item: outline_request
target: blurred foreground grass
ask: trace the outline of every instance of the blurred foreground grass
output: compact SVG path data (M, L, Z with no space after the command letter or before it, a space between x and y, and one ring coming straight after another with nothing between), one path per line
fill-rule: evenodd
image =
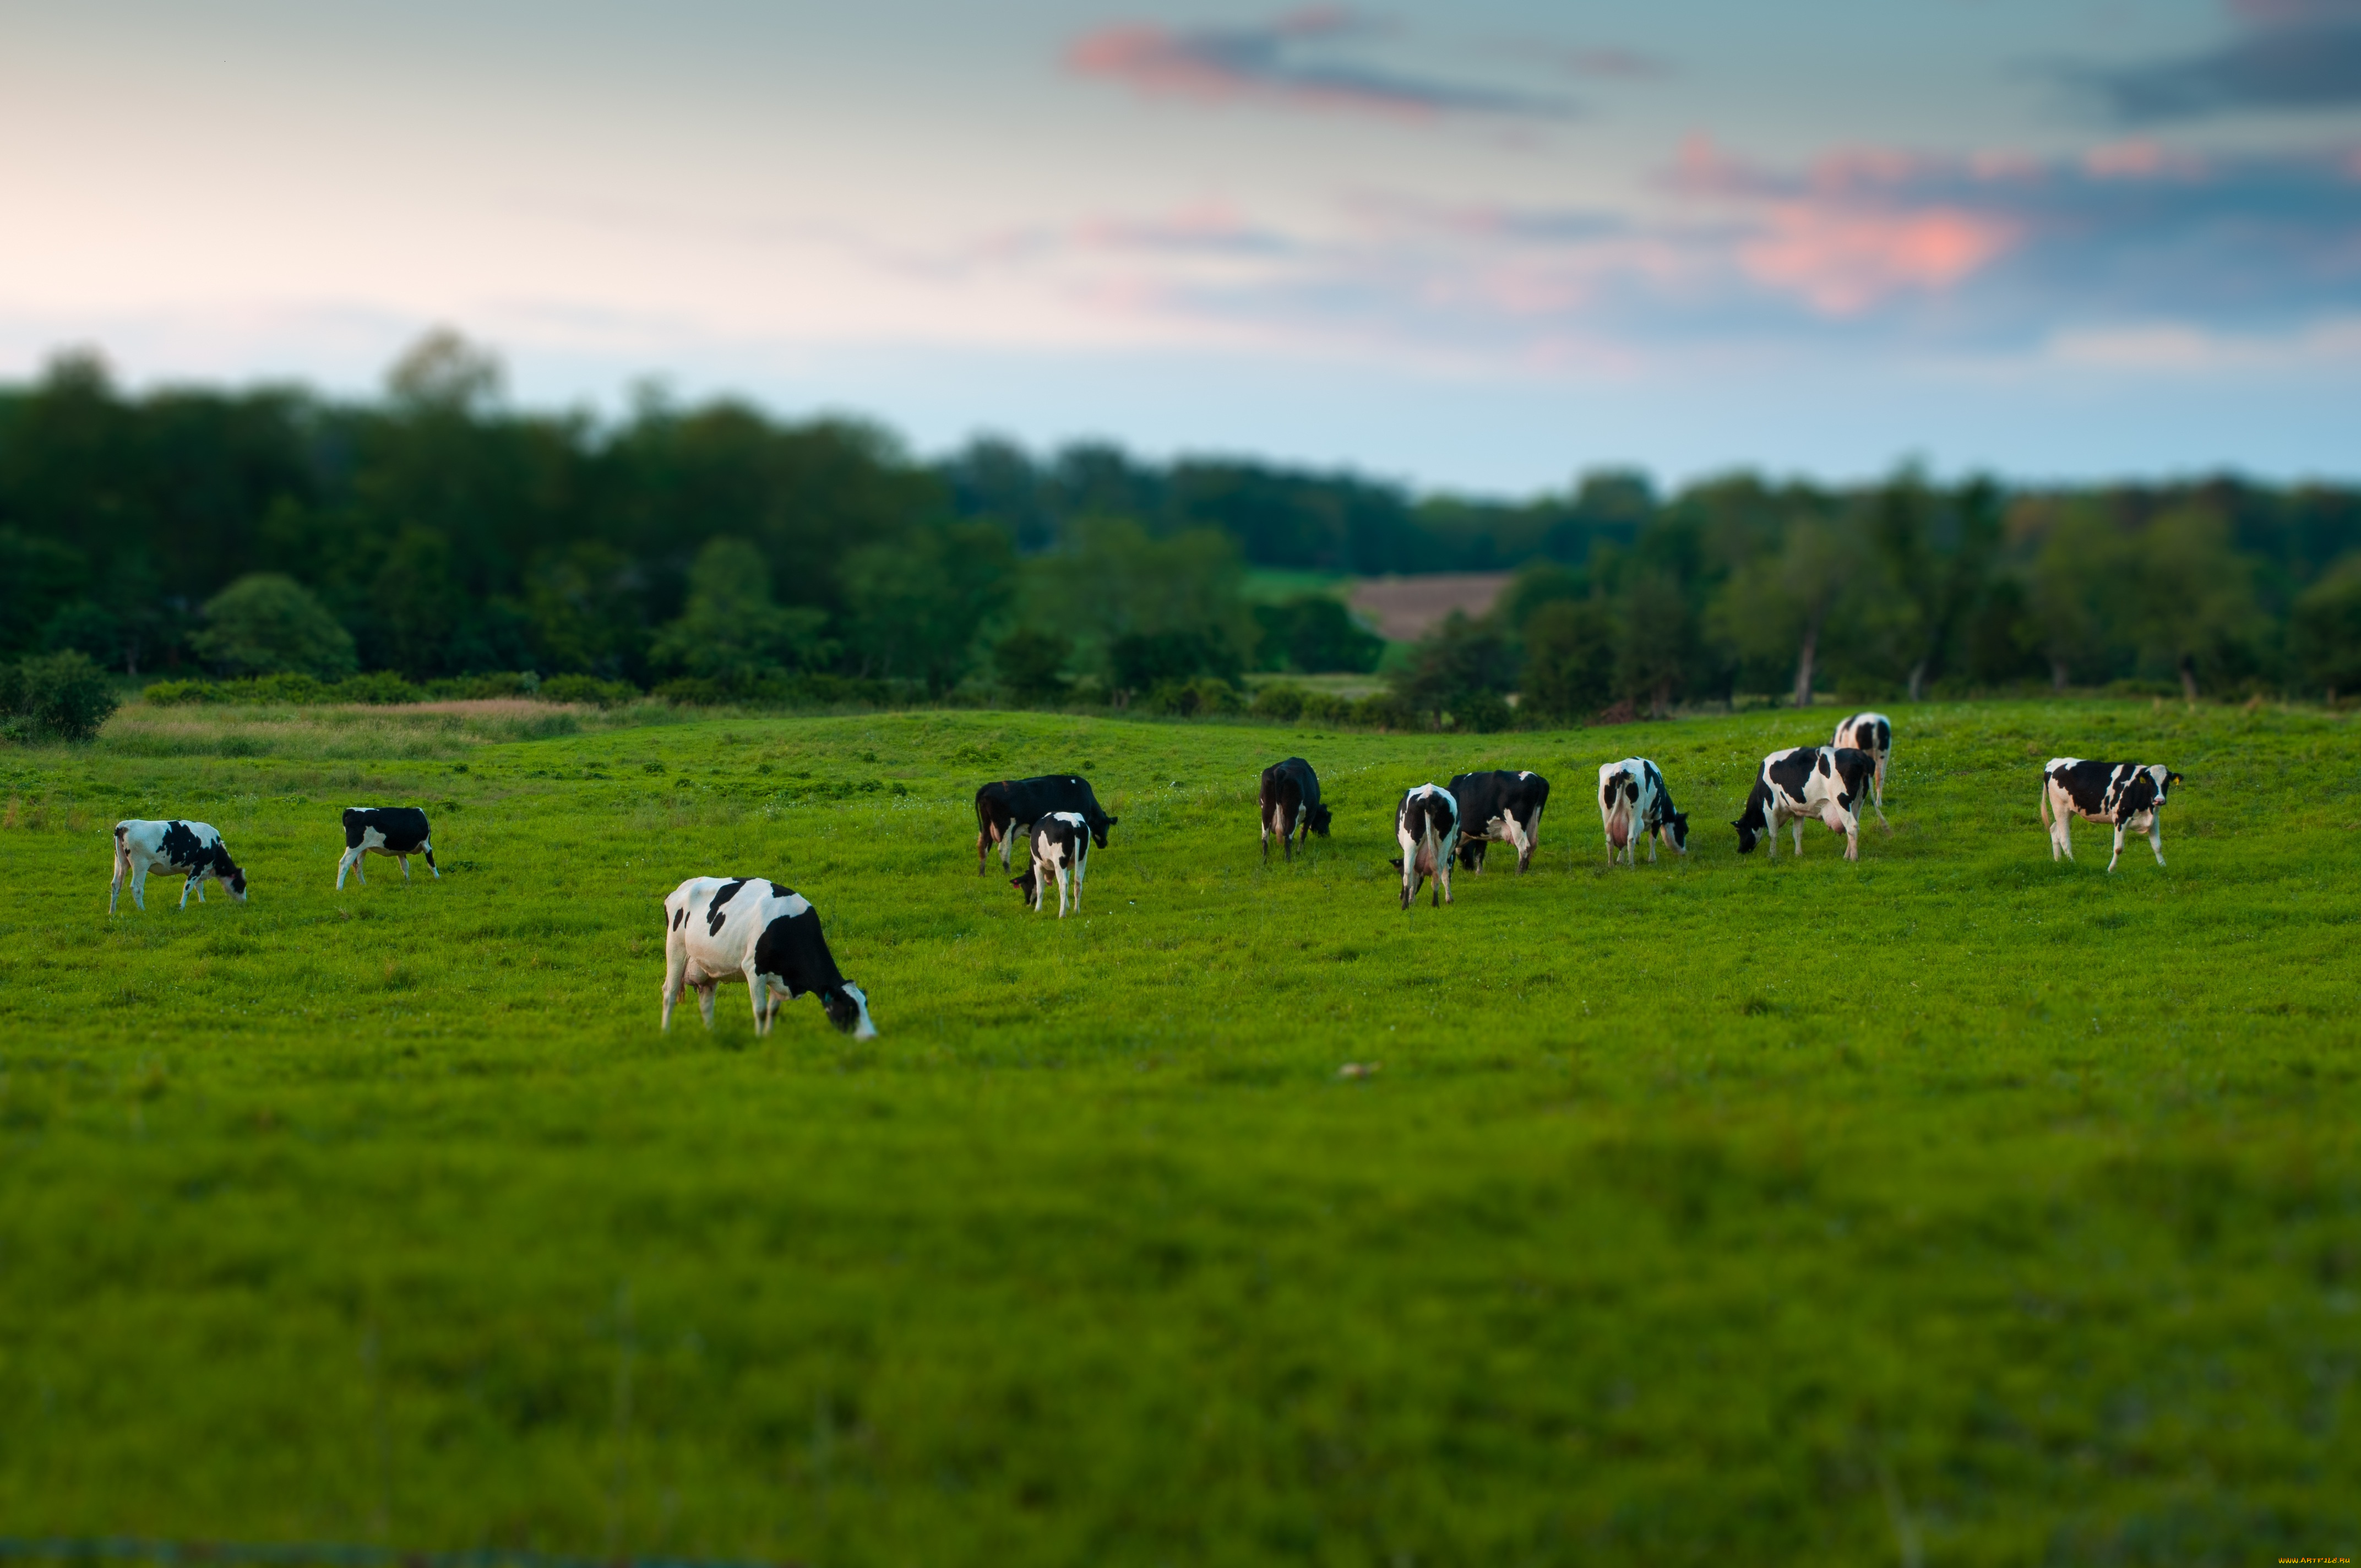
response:
M2239 1563L2360 1545L2361 1184L2354 950L2361 897L2361 753L2349 721L2075 703L1902 710L1889 815L1854 867L1817 830L1800 864L1736 856L1729 819L1763 751L1826 729L1792 714L1458 740L971 713L631 726L529 739L412 717L253 746L237 718L77 751L0 751L0 1514L11 1532L344 1540L878 1563L1897 1561ZM762 1043L730 992L715 1029L657 1033L662 894L687 874L768 874L812 896L884 1036L854 1047L804 1002ZM1394 907L1389 809L1406 784L1491 764L1536 767L1557 786L1533 875L1460 877L1453 908ZM1123 821L1093 864L1082 918L1034 917L972 864L976 783L1071 766ZM2058 752L2168 762L2189 776L2166 811L2164 871L2136 842L2112 879L2098 829L2054 868L2034 816L2039 762ZM109 921L107 824L127 815L209 819L248 869L254 901L172 911L177 884ZM1600 761L1652 754L1698 826L1692 860L1608 872L1588 794ZM418 801L433 812L445 880L333 887L343 805ZM1261 866L1252 817L1257 769L1293 751L1319 767L1338 828L1306 861Z

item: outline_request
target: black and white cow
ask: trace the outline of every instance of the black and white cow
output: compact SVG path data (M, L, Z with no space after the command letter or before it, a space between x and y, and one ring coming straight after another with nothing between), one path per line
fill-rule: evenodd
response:
M978 831L979 875L986 872L990 847L997 844L1002 850L1004 870L1009 869L1014 836L1030 832L1033 824L1050 813L1072 812L1083 817L1098 848L1106 847L1107 834L1119 820L1104 813L1088 781L1075 775L1047 775L990 784L979 788L974 802Z
M435 879L439 881L426 815L416 807L347 807L342 816L346 849L339 865L336 886L341 892L348 872L357 873L363 885L367 883L362 861L366 854L377 854L398 859L405 882L409 882L408 857L421 854Z
M1012 884L1037 913L1043 907L1049 884L1054 881L1060 895L1060 918L1066 915L1068 876L1071 877L1073 907L1078 913L1091 844L1087 822L1078 812L1046 813L1030 827L1031 855L1027 872L1012 879Z
M1450 900L1450 866L1460 828L1457 802L1450 791L1428 782L1407 792L1397 808L1397 837L1402 854L1391 862L1401 871L1400 907L1408 911L1425 878L1433 878L1435 907Z
M1687 815L1675 809L1660 770L1651 760L1637 757L1601 765L1598 771L1599 796L1603 829L1611 865L1619 855L1635 868L1638 841L1648 840L1652 864L1656 861L1658 841L1685 856L1688 825Z
M204 901L204 883L208 878L219 882L230 894L243 903L247 897L245 874L229 858L218 832L207 824L179 819L159 820L124 819L114 827L114 874L108 912L113 916L127 874L137 906L144 912L144 884L150 868L159 867L186 877L179 907L184 909L191 888L196 891L201 905Z
M2071 860L2070 817L2114 825L2114 852L2107 870L2114 871L2128 830L2147 833L2159 867L2163 865L2160 825L2155 812L2165 804L2169 786L2182 782L2182 776L2161 764L2143 765L2056 758L2045 764L2040 813L2050 838L2054 862L2061 857Z
M1803 747L1772 753L1764 758L1741 818L1732 823L1739 835L1741 854L1750 853L1758 839L1768 838L1770 857L1775 860L1777 834L1790 822L1794 824L1795 853L1800 856L1805 818L1817 818L1847 838L1846 860L1858 861L1859 830L1858 804L1868 789L1874 764L1866 753L1852 748Z
M1328 838L1331 827L1331 810L1321 803L1319 783L1312 767L1301 757L1291 757L1264 769L1260 780L1258 806L1263 859L1267 864L1269 841L1275 834L1282 844L1286 859L1290 861L1296 840L1313 833Z
M1880 824L1888 826L1883 813L1883 795L1893 742L1892 724L1885 715L1874 712L1862 712L1847 718L1838 726L1831 744L1838 749L1855 749L1871 756L1873 762L1872 798Z
M1506 842L1517 850L1520 874L1528 869L1538 840L1538 828L1550 789L1547 780L1532 772L1490 771L1455 775L1448 787L1456 806L1462 830L1456 850L1461 866L1480 876L1488 842Z
M706 1026L712 1026L716 985L741 980L748 985L757 1035L765 1035L787 1000L816 992L831 1024L859 1040L875 1037L863 991L842 977L827 946L817 912L803 896L767 880L700 877L683 882L664 901L666 915L666 972L663 991L663 1027L668 1030L671 1015L685 986L697 988Z

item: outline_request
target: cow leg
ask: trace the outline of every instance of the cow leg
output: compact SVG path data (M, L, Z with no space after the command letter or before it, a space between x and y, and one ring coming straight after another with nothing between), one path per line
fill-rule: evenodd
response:
M190 893L196 885L198 879L192 875L184 883L183 892L178 907L183 911Z
M980 829L977 841L979 876L984 875L988 869L989 843L989 833Z
M434 852L430 848L424 850L423 857L434 880L439 880L439 870L436 866Z
M709 1031L713 1026L717 982L709 979L697 982L700 1006L704 1025Z
M410 874L408 871L408 855L398 855L397 857L406 885L410 881Z
M2161 851L2161 832L2160 820L2152 823L2148 835L2152 849L2158 863L2161 868L2165 863Z
M2111 874L2115 870L2125 840L2125 827L2120 821L2114 825L2114 853L2111 858L2107 870Z
M755 1033L758 1038L768 1034L768 981L753 970L751 961L745 971Z
M149 868L148 864L143 862L134 870L132 877L132 889L137 905L140 911L144 913L144 886Z
M206 894L205 878L202 872L191 879L194 884L198 900L202 907L206 901Z
M675 937L667 943L667 967L662 992L662 1030L668 1032L671 1016L683 990L686 962L686 948Z

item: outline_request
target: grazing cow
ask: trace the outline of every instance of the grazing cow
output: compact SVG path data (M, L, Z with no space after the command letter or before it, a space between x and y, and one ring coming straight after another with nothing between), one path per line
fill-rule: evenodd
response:
M1434 879L1433 905L1450 901L1450 864L1461 827L1457 804L1450 791L1428 782L1407 792L1397 808L1397 835L1402 854L1391 862L1402 872L1400 907L1408 911L1426 877Z
M1060 894L1060 918L1066 915L1068 876L1071 875L1073 907L1078 912L1091 844L1086 820L1076 812L1046 813L1031 826L1031 857L1027 872L1012 879L1012 884L1037 913L1042 908L1048 885L1054 881Z
M817 992L828 1019L840 1030L862 1040L875 1037L863 991L842 977L828 948L817 913L806 898L766 880L699 877L684 882L666 899L666 971L663 992L663 1027L668 1030L673 1009L686 985L697 989L706 1026L712 1026L716 985L742 979L748 986L757 1035L766 1035L786 1000Z
M209 878L221 883L229 894L243 903L247 897L245 874L229 858L217 830L206 824L178 819L159 820L125 819L114 827L114 874L108 912L113 916L127 874L137 906L144 913L144 884L150 869L159 866L186 877L179 907L184 909L191 888L196 891L201 905L205 900L203 883Z
M1741 854L1750 853L1759 838L1769 838L1771 858L1775 859L1777 837L1783 827L1793 821L1796 854L1800 857L1804 819L1815 817L1847 838L1846 860L1858 861L1859 822L1856 805L1867 791L1874 764L1866 753L1851 748L1803 747L1772 753L1764 758L1741 818L1732 823L1739 835Z
M2157 809L2165 804L2169 786L2182 782L2182 776L2161 764L2143 765L2056 758L2045 764L2040 814L2050 837L2054 861L2072 858L2070 816L2114 825L2114 852L2107 870L2114 872L2125 842L2126 830L2147 833L2159 867L2164 864Z
M1658 841L1685 856L1688 825L1687 815L1675 809L1660 770L1653 761L1636 757L1599 766L1599 798L1603 828L1611 865L1619 855L1635 868L1638 841L1648 840L1652 864L1656 861Z
M1844 720L1838 726L1831 744L1837 749L1856 749L1871 756L1873 762L1872 799L1880 823L1887 826L1883 811L1883 794L1893 741L1892 724L1885 715L1874 712L1861 712Z
M1088 781L1075 775L1048 775L988 784L978 790L974 802L978 828L979 875L986 871L990 848L996 844L1002 849L1004 871L1009 869L1014 836L1030 831L1032 825L1048 814L1071 812L1082 816L1098 848L1105 848L1108 833L1119 820L1103 813Z
M349 807L342 815L346 848L338 868L336 887L342 891L347 872L357 872L366 886L363 856L373 853L398 859L406 883L409 880L407 861L411 855L422 855L435 879L439 881L426 815L416 807Z
M1449 785L1463 829L1456 849L1461 866L1480 876L1489 841L1508 842L1517 850L1519 873L1526 872L1537 844L1539 823L1550 792L1547 780L1531 772L1493 771L1455 775Z
M1268 862L1268 845L1274 833L1281 842L1286 859L1290 861L1296 840L1313 833L1328 838L1331 826L1331 810L1321 803L1319 783L1312 767L1301 757L1290 757L1262 771L1258 801L1263 860Z

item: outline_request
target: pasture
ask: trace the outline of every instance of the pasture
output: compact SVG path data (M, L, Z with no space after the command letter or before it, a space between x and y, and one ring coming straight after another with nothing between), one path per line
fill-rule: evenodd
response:
M2360 742L2349 719L2083 702L1898 708L1886 835L1869 822L1857 867L1815 826L1801 862L1738 857L1729 822L1772 746L1827 740L1832 710L1463 739L961 712L658 724L525 737L490 722L126 713L93 748L0 752L0 1516L9 1533L361 1541L855 1563L2250 1563L2361 1547ZM847 1041L803 998L758 1042L740 990L657 1032L664 894L699 872L767 875L809 896L883 1036ZM1405 785L1486 766L1534 767L1555 785L1532 875L1456 876L1455 906L1397 908L1390 810ZM1055 769L1084 772L1119 823L1073 917L1025 913L999 868L974 872L975 784ZM2136 839L2111 878L2103 829L2077 825L2078 863L2054 865L2035 817L2041 762L2057 753L2169 763L2187 775L2164 812L2165 870ZM252 903L190 903L159 873L144 913L105 914L112 822L174 814L213 822L248 874ZM1590 793L1599 762L1652 755L1695 826L1691 858L1609 871ZM1293 751L1317 767L1337 827L1291 866L1258 857L1253 806L1258 768ZM350 803L425 806L445 877L377 860L339 894L337 811Z

